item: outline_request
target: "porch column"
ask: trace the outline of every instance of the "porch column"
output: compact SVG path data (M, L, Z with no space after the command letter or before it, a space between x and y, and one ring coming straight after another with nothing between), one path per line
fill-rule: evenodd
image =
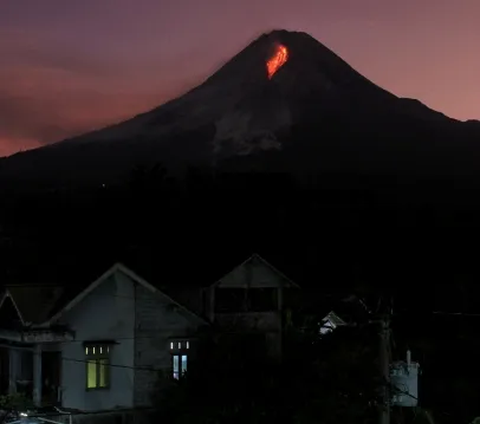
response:
M42 398L42 351L41 344L34 344L33 357L33 401L35 406L41 406Z
M14 395L17 391L17 382L19 374L20 360L20 350L13 348L9 348L8 353L9 351L9 393Z

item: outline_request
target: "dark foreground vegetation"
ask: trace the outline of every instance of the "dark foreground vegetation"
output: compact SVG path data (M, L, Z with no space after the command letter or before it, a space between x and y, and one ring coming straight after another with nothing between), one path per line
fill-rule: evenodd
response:
M249 340L217 338L208 344L208 354L201 354L184 378L159 391L155 399L159 407L157 412L159 421L182 423L196 422L207 423L262 423L273 422L334 424L340 422L356 422L371 423L376 421L377 387L379 382L376 378L375 358L376 334L368 326L360 329L343 329L320 338L312 325L301 332L292 327L287 330L286 351L281 364L261 355L262 346Z

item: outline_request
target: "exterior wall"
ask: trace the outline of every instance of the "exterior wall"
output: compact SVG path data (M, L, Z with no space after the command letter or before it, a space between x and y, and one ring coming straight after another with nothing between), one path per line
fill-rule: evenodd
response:
M216 322L222 326L227 327L249 329L254 329L263 332L277 332L281 327L281 319L280 312L276 311L272 311L270 312L252 312L229 314L216 314Z
M151 405L151 397L155 390L159 388L158 384L161 374L170 375L171 371L171 356L169 345L170 339L181 338L188 338L195 334L202 321L182 308L173 304L164 296L158 293L153 294L142 286L137 286L136 290L135 331L135 364L136 368L134 390L134 402L137 407ZM150 369L153 366L155 370Z
M259 333L264 334L267 350L270 356L279 358L281 356L282 348L282 316L280 311L273 311L269 312L252 312L229 314L216 314L215 321L223 328L229 331L235 331L249 333Z
M134 284L128 277L118 272L101 284L91 293L63 316L62 323L68 325L75 333L75 341L61 344L62 360L62 403L64 407L90 411L133 407L134 357L134 326L135 312ZM111 364L116 365L111 367L110 380L110 388L100 390L86 390L86 370L84 341L115 340L116 344L111 347Z

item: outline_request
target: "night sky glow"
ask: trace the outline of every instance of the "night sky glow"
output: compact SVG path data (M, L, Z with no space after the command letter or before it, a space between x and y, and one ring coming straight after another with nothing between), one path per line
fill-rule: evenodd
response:
M84 0L80 1L50 0L0 0L0 156L54 141L122 120L158 105L196 85L260 34L275 29L301 30L309 33L338 54L357 70L377 84L399 96L417 98L429 106L458 119L480 118L480 56L477 49L480 44L480 2L476 0L458 0L454 1L422 0L385 1L381 0L236 0Z

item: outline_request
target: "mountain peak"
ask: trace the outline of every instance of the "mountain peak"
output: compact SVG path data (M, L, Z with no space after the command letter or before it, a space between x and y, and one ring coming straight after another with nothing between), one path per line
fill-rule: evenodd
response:
M269 82L285 95L299 98L316 96L318 101L340 103L342 98L354 96L384 97L394 97L365 78L331 50L307 33L277 29L262 35L253 41L245 48L226 63L201 85L211 87L216 84L235 86L243 88L254 86L258 88Z
M263 34L238 53L202 84L181 96L150 111L113 126L6 159L0 165L0 176L33 175L53 180L83 179L89 177L93 180L113 179L139 164L150 165L159 161L171 168L195 165L209 166L228 162L232 159L257 153L262 157L286 158L293 154L312 161L311 166L317 170L321 163L357 164L360 151L371 162L389 168L392 156L397 162L397 152L404 154L406 140L416 138L409 133L427 125L444 126L451 121L418 104L400 99L369 81L331 50L308 34L279 29ZM380 132L388 139L402 133L401 143L391 143L391 157L384 161L384 143L375 144ZM360 138L373 140L370 146L364 146L365 141L352 142L354 132L365 135ZM417 143L412 152L417 153Z

